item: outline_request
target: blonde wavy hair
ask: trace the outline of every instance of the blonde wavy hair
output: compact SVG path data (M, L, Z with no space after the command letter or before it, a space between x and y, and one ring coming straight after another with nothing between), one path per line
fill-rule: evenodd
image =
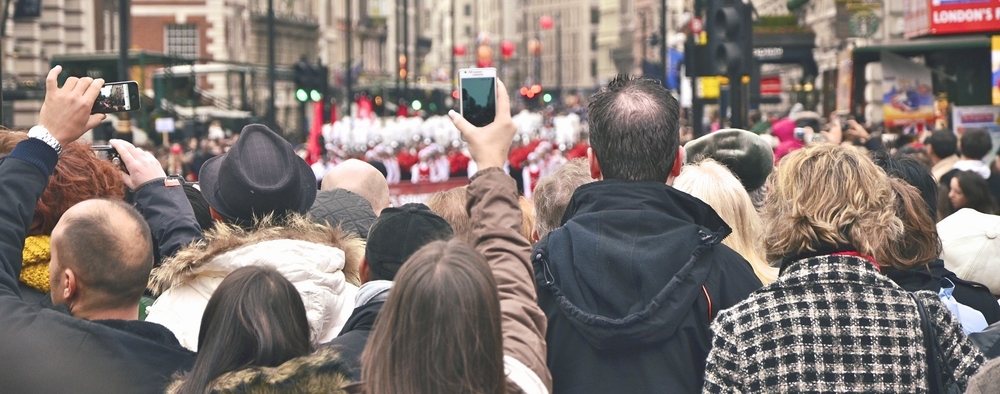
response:
M723 220L733 228L732 234L724 239L722 243L734 250L746 259L751 265L757 277L765 285L774 281L778 275L778 269L769 265L765 257L762 234L763 228L763 221L755 209L751 199L741 183L726 167L711 159L706 159L696 163L685 165L673 184L675 188L702 200L714 209Z
M784 158L772 176L772 186L766 199L763 215L765 224L764 243L769 261L782 260L824 248L850 246L860 253L874 256L877 262L885 263L893 260L886 253L887 247L901 238L904 227L901 219L896 215L897 197L885 172L874 164L870 158L854 148L828 144L820 144L795 151Z

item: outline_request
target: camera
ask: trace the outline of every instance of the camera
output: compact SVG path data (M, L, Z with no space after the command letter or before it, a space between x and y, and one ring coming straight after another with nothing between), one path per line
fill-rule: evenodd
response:
M93 145L91 149L98 158L109 161L122 171L127 174L129 173L117 150L110 145Z

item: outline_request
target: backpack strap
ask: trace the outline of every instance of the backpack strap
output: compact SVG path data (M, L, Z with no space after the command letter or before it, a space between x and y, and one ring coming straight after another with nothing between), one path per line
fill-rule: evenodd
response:
M702 286L703 294L704 294L707 301L708 307L708 319L710 323L714 317L714 314L712 301L706 286L704 285Z

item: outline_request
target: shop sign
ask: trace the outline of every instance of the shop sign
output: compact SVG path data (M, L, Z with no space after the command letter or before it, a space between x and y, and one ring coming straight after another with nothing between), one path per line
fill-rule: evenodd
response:
M779 96L782 92L782 82L780 76L770 76L768 77L762 77L760 80L760 96Z
M881 52L881 60L883 71L883 88L885 92L883 98L883 109L885 125L889 127L900 126L910 126L918 124L933 125L935 113L935 103L932 86L932 74L931 69L902 57L888 52Z
M851 50L845 50L838 53L836 99L835 108L840 113L850 113L852 110L852 105L854 81L853 70L853 59Z
M1000 105L1000 36L991 36L991 60L992 82L992 105Z
M911 38L923 35L938 35L972 33L1000 31L1000 0L904 0L905 34L907 38Z
M952 108L952 123L954 131L959 136L969 129L983 129L989 132L992 138L993 146L1000 146L1000 106L956 106ZM996 152L992 150L985 159L987 163L992 162Z

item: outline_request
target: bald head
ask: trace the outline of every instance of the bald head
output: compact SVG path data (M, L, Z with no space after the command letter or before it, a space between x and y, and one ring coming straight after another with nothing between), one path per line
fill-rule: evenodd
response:
M94 199L81 202L66 211L54 228L51 240L52 263L50 269L53 303L81 306L90 311L130 308L136 307L145 289L153 264L153 248L150 230L143 217L132 207L120 201ZM68 277L72 278L73 284L65 283ZM66 271L71 271L73 275L66 275Z
M366 162L354 159L350 159L336 166L329 171L322 181L322 190L344 189L356 193L370 202L376 215L380 214L381 210L390 206L388 183L384 176L373 166Z

